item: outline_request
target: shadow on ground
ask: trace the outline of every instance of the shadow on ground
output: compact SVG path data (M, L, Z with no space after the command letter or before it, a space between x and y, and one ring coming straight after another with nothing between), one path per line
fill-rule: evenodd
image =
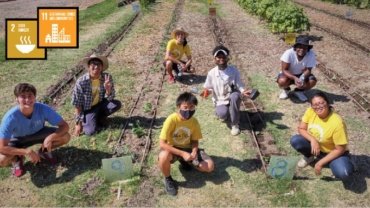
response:
M62 147L53 151L53 155L57 158L58 162L56 166L52 166L45 162L40 163L36 165L31 164L30 162L25 165L31 176L31 181L38 187L43 187L48 186L54 184L63 183L72 181L75 177L85 172L99 169L102 165L101 160L104 158L110 158L113 156L108 153L95 150L81 149L74 147Z
M364 193L367 189L367 185L366 178L370 178L370 157L366 155L351 155L351 160L353 163L355 167L355 172L351 178L350 180L343 182L344 188L358 194Z
M123 117L118 116L112 117L108 117L107 119L107 123L108 125L104 128L116 129L121 130L126 123L129 122L126 127L126 129L132 129L132 128L137 126L138 125L143 128L145 129L149 129L152 122L152 116L153 116L151 112L149 112L147 117L141 116ZM153 128L157 128L158 125L161 126L165 120L167 118L162 117L158 118L158 116L155 120Z
M235 167L246 173L249 173L260 169L261 165L260 161L256 159L237 160L233 158L227 157L211 156L215 164L215 168L214 172L210 173L203 173L198 171L194 169L187 171L180 168L180 171L185 179L185 181L179 181L179 186L186 188L200 188L206 185L206 181L209 181L213 183L218 185L230 180L231 177L227 171L227 168L231 167Z
M288 129L289 127L283 124L276 123L275 121L280 120L282 120L283 113L277 112L265 112L259 111L258 113L245 111L241 111L240 122L240 129L243 130L251 130L247 116L249 116L250 121L252 125L253 130L256 131L261 131L265 129L266 127L266 123L271 123L279 129ZM227 125L229 126L230 129L231 125ZM260 119L262 118L263 120Z
M185 74L181 76L181 79L177 80L179 82L186 85L195 85L200 84L205 82L206 78L206 76L193 74Z
M342 182L345 189L353 192L359 194L361 194L367 191L367 185L366 178L370 178L370 157L366 155L351 155L351 160L354 165L355 169L355 171L350 179L343 181ZM308 177L302 176L294 176L295 181L296 180L314 180L315 178ZM332 177L328 176L324 176L320 179L326 181L340 181L339 179ZM311 165L312 167L313 169L313 165ZM328 168L330 167L326 167L324 168Z
M295 96L293 91L290 92L288 96L291 101L292 102L298 104L303 104L309 102L309 101L314 94L319 91L324 92L328 97L332 105L335 102L349 102L350 100L347 96L343 95L340 95L327 92L322 90L316 89L312 89L310 90L305 91L305 94L308 99L309 100L305 102L301 101Z

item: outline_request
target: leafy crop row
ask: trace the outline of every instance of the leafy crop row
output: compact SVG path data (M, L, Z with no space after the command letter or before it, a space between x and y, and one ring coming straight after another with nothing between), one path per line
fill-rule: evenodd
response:
M358 8L362 8L362 9L366 8L370 8L370 0L323 0L321 1L326 1L331 2L337 4L344 4L353 5L357 7Z
M143 10L148 9L149 5L156 2L154 1L156 0L139 0L139 1L141 8L145 9Z
M270 30L274 33L287 33L298 32L306 31L310 29L310 24L307 16L303 13L303 9L296 6L288 0L237 0L240 6L246 10L250 13L257 15L266 20L268 24Z

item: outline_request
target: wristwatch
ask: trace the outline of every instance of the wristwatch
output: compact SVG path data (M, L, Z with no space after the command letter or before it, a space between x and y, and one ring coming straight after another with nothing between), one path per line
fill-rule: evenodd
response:
M81 116L79 115L75 115L75 123L76 125L80 123L81 121Z

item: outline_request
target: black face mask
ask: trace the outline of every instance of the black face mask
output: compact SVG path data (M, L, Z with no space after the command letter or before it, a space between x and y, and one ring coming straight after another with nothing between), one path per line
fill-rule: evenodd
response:
M180 113L183 118L187 120L189 119L194 115L195 111L195 110L190 111L192 110L180 110Z

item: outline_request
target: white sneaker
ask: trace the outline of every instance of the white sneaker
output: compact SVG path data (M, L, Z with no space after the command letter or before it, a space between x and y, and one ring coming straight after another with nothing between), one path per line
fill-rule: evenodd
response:
M300 159L297 165L299 168L303 168L306 167L306 166L314 161L314 156L310 156L312 157L304 157Z
M233 125L231 129L231 135L235 136L239 134L240 134L240 132L239 125Z
M284 89L283 89L279 96L279 99L287 99L288 97L288 93L291 91Z
M305 95L303 91L295 91L294 94L300 101L305 102L309 99L305 96Z

